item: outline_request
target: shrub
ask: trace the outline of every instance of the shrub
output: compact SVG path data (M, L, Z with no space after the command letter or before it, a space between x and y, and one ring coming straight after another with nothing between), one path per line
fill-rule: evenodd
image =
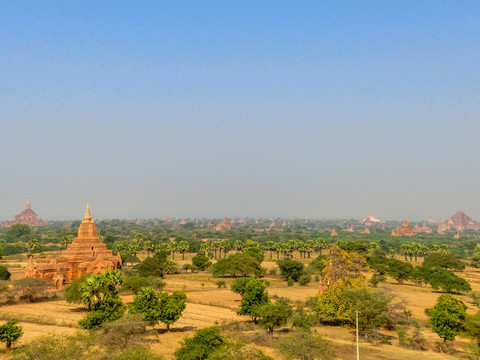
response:
M157 252L154 256L146 259L141 263L134 267L138 272L139 275L145 277L153 276L154 277L163 277L164 273L166 273L167 261L167 253L163 252Z
M325 255L319 255L314 259L313 259L311 263L308 266L309 271L310 271L316 274L321 274L324 269L326 265L325 263L326 257Z
M315 360L313 359L331 360L335 359L336 355L335 347L331 342L324 339L320 336L306 332L297 332L291 336L283 338L275 345L276 348L279 353L288 359Z
M220 280L216 282L217 287L220 288L226 288L226 284L225 280Z
M226 342L215 350L208 356L208 360L222 360L226 359L239 360L274 360L270 357L265 355L262 351L258 349L252 344L240 342L241 343L235 343L231 342Z
M203 251L192 257L192 265L197 269L201 271L205 271L206 270L212 265L212 263L209 259L204 253Z
M23 330L21 326L17 325L18 321L19 320L13 319L0 326L0 341L5 343L6 344L6 348L9 349L12 345L15 342L22 336L23 332Z
M311 277L308 275L303 275L298 279L298 283L302 286L307 286L311 281Z
M130 292L136 294L139 292L142 287L147 287L152 285L151 281L147 278L139 276L131 276L129 277L128 277L123 280L123 284L120 290L122 292Z
M379 274L374 274L370 280L369 279L370 284L374 287L378 287L376 286L381 282L385 281L386 279L387 278L383 275Z
M282 277L286 279L291 279L297 282L300 277L305 274L305 268L302 262L293 260L289 258L285 258L285 259L277 261L280 271Z
M95 310L91 311L82 319L78 321L78 323L82 329L97 329L106 322L118 320L120 318L124 315L126 309L119 297L118 296L112 296L105 300L99 303Z
M141 315L131 314L127 314L126 316L114 321L103 324L102 327L101 332L97 333L97 340L103 345L109 348L118 348L123 349L131 345L133 340L140 335L145 333L146 327L149 324L143 320Z
M185 338L180 347L175 353L177 360L200 360L207 359L209 355L223 344L224 340L220 333L219 329L216 327L211 327L199 330L198 330L192 338Z
M287 286L291 287L292 286L294 285L294 280L292 279L288 279L287 282Z
M103 357L102 360L146 360L144 359L153 360L162 360L162 357L151 352L151 350L147 348L141 347L135 347L126 349L121 352L117 354L109 354Z
M315 315L307 312L302 306L299 306L293 313L291 321L292 321L292 326L297 329L299 330L306 331L310 331L311 327L312 327L316 324L317 320Z
M277 268L273 268L269 270L268 273L268 274L272 276L276 276L278 272L278 269Z
M21 299L25 299L29 302L33 302L38 300L46 296L46 292L45 292L47 288L52 287L52 284L42 279L34 278L25 278L14 281L15 287L19 289L22 295L20 297Z
M10 272L8 270L4 265L0 265L0 280L9 280L11 276Z

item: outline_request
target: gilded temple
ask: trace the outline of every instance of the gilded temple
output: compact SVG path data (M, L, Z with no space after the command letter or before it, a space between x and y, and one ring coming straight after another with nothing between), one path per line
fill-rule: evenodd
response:
M36 259L30 258L25 270L25 276L28 278L40 278L54 282L55 286L59 288L82 276L83 274L90 273L96 274L101 273L108 269L121 269L122 263L119 252L115 257L112 253L97 235L97 228L90 214L88 204L85 215L78 229L78 236L72 240L72 243L68 245L66 250L61 252L59 257L53 258Z

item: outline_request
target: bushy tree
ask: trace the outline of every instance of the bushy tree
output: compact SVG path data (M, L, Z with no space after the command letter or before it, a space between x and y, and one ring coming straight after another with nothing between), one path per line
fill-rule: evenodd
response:
M164 323L167 328L167 332L170 328L170 325L177 321L183 314L186 304L187 297L185 291L175 291L170 295L165 292L160 294L160 300L161 314L160 321Z
M176 360L202 360L207 359L210 354L224 344L224 340L220 333L219 329L216 327L211 327L198 330L192 338L185 338L180 347L175 353Z
M7 349L10 349L13 343L17 341L22 335L23 334L23 330L21 326L17 325L19 320L13 319L0 326L0 341L5 343Z
M63 295L65 300L69 303L76 304L84 304L88 306L89 305L85 304L82 297L84 290L83 290L86 279L93 274L84 274L81 278L73 280L70 284L65 287L65 290Z
M305 310L302 306L298 306L294 311L291 318L292 326L297 329L303 331L310 331L311 328L317 323L317 319L315 315Z
M151 257L146 259L141 263L134 267L138 272L139 275L143 277L147 277L151 276L156 277L163 277L166 272L167 262L167 253L163 251L155 253L155 255Z
M242 297L244 293L247 284L252 278L256 278L254 277L240 277L242 278L235 279L232 284L231 286L231 290L236 293L240 294Z
M438 268L431 272L428 278L429 282L434 289L438 289L440 288L446 292L451 293L449 292L455 291L466 292L471 290L471 286L469 285L467 281L461 278L456 275L451 271Z
M397 282L402 283L406 280L410 279L413 273L414 269L410 263L399 260L391 257L388 261L388 265L387 274L397 280Z
M130 292L136 294L143 288L146 287L152 286L152 283L149 278L141 277L142 276L137 276L133 275L135 276L129 276L124 279L123 282L122 286L120 290L122 292Z
M387 325L388 317L388 306L392 299L387 293L381 290L376 290L369 288L363 287L361 288L354 288L346 290L343 296L343 298L347 305L350 324L355 324L355 309L360 312L358 324L359 332L367 337L374 333L377 328Z
M422 265L427 267L436 268L449 269L454 270L461 271L465 269L465 264L460 260L453 254L449 252L445 253L437 251L434 251L425 257Z
M430 317L430 323L432 326L434 331L446 342L446 340L454 340L456 336L461 329L461 322L465 319L467 306L461 301L448 294L443 294L438 299L433 308L427 309L427 313Z
M288 304L288 300L284 299L280 299L273 303L269 303L262 306L258 309L258 315L259 317L258 322L260 326L266 329L269 334L273 334L274 329L282 326L286 324L288 320L292 315L292 307Z
M31 234L31 230L29 226L24 224L15 224L10 227L7 231L5 235L5 242L10 243L23 239L28 241L27 237Z
M477 314L471 315L467 314L464 321L463 326L465 330L465 334L469 337L474 340L478 347L480 347L480 312L475 313Z
M312 260L308 266L309 271L316 274L320 274L324 269L326 265L325 263L326 257L325 255L319 255L314 259Z
M205 254L204 252L199 252L198 254L193 257L192 258L192 264L197 270L204 271L208 269L212 264L212 263L209 259Z
M285 258L285 259L276 261L280 270L281 276L285 279L293 279L296 283L300 277L305 274L305 268L302 262L293 260L289 258Z
M259 316L258 311L261 306L269 303L269 299L268 294L266 291L264 282L262 280L255 278L251 278L249 282L245 285L245 291L242 297L240 308L238 312L239 315L245 315L250 316L255 323L256 323L258 316Z
M249 255L249 253L245 252L230 255L225 259L219 259L212 269L212 273L214 277L225 276L252 276L250 275L260 276L263 271L261 267L261 261L259 261L258 257Z
M266 355L253 344L249 343L241 342L236 343L228 340L222 345L215 350L208 356L208 360L223 360L227 359L244 360L272 360L274 359Z

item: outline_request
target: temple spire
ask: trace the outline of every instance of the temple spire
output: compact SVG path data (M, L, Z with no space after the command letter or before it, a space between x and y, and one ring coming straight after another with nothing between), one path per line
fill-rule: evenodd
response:
M92 218L90 214L89 205L90 204L87 204L86 211L84 216L84 220L91 220Z
M26 205L25 209L31 209L31 207L29 199L27 199Z

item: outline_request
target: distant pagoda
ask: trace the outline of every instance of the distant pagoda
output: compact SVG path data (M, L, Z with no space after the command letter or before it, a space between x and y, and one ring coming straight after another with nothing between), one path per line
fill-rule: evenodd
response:
M23 211L16 215L14 217L12 221L5 222L0 226L5 227L10 227L17 224L24 224L30 226L43 226L49 224L41 219L38 219L38 215L32 210L29 200L27 200L25 208Z
M230 230L232 226L231 225L231 224L227 218L226 216L225 216L222 222L215 227L216 232L217 231L226 230Z
M445 231L452 230L461 231L468 230L472 230L476 231L480 230L480 224L469 217L462 211L460 210L452 216L447 220L440 223L437 230L440 233L444 233Z
M402 226L396 229L392 230L391 235L392 236L414 236L416 235L416 231L412 228L409 225L405 217L403 222L402 225Z
M30 278L39 278L53 282L57 288L61 287L80 277L86 273L91 273L95 274L102 273L108 269L121 269L122 265L122 261L118 252L115 257L102 241L102 240L97 234L97 228L90 214L89 207L87 204L85 215L78 229L78 236L72 240L72 243L68 245L66 250L61 252L59 257L55 258L46 258L33 260L33 257L30 258L25 270L25 277Z

